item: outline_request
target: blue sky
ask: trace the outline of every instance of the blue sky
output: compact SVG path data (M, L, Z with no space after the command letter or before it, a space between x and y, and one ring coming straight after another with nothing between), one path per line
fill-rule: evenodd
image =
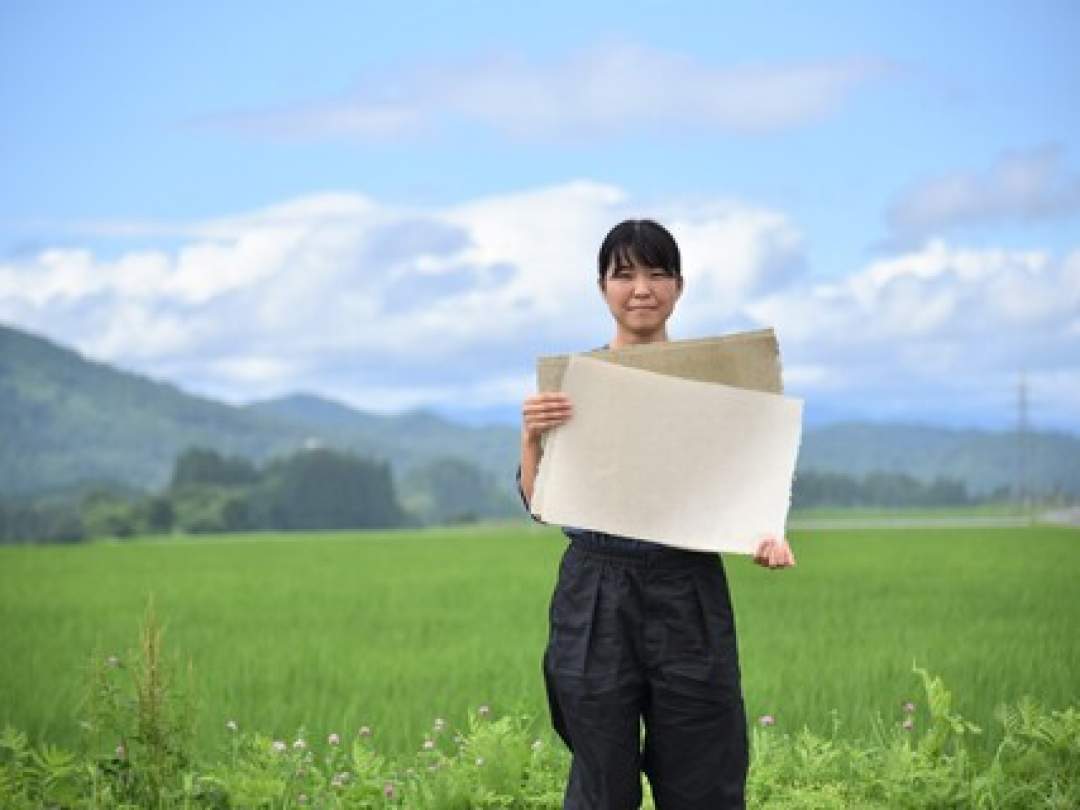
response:
M672 323L673 338L773 325L780 337L789 391L805 398L811 420L854 417L1007 428L1014 423L1017 378L1026 373L1035 425L1080 430L1080 56L1080 7L1074 3L830 4L355 4L95 4L14 2L0 7L0 174L0 320L52 337L92 356L234 402L305 389L384 412L422 406L470 419L513 419L537 354L585 349L608 340L612 328L592 281L595 251L606 229L625 216L654 216L670 226L683 247L688 289Z

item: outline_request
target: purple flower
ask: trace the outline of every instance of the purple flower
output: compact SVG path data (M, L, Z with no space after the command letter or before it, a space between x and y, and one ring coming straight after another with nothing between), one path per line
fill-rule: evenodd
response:
M758 721L760 725L764 727L773 726L776 722L774 716L767 714L760 717Z

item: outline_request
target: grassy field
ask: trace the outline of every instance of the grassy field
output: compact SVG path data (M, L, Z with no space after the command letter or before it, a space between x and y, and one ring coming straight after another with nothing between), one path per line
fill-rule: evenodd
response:
M489 703L496 712L523 709L537 718L537 732L547 731L539 662L546 635L547 605L564 539L552 528L518 524L405 532L200 537L60 547L0 547L0 718L43 740L74 746L81 670L93 648L123 657L134 644L147 593L153 592L168 647L193 659L200 700L200 745L206 750L221 740L226 720L288 739L302 722L316 738L370 724L385 751L414 751L435 716L460 724L469 708ZM995 742L994 706L1029 693L1051 707L1080 703L1080 603L1075 597L1080 561L1080 529L1037 527L792 533L799 566L771 573L740 557L725 557L735 605L745 693L751 718L771 713L780 727L830 729L834 710L848 734L868 734L875 712L895 723L903 701L922 697L912 662L942 676L955 694L955 709L986 728L984 748Z

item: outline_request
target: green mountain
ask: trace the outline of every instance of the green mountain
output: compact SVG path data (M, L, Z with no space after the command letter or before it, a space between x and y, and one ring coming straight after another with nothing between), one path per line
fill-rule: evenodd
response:
M174 386L90 360L47 339L0 324L0 496L17 496L65 490L78 491L95 482L155 490L166 484L176 457L191 445L211 447L224 454L244 456L258 462L318 444L388 459L398 477L444 464L447 458L457 458L477 467L502 494L511 493L518 449L518 431L508 427L464 427L423 411L394 416L368 414L322 398L302 394L239 407L192 395ZM470 512L491 513L472 502ZM499 498L499 512L505 512L505 499ZM422 474L410 480L430 480Z
M300 426L334 446L347 448L361 453L390 459L396 470L405 473L445 457L463 459L492 475L507 488L511 488L519 454L520 434L518 429L507 426L476 427L457 424L429 411L420 410L389 416L370 414L324 398L308 394L293 395L249 404L245 410L255 415L277 419Z
M449 519L469 513L502 514L516 506L513 482L520 433L512 426L467 427L422 410L390 417L367 413L318 396L298 394L237 407L189 394L172 385L97 363L41 337L0 325L0 497L80 489L93 482L110 482L146 490L160 489L167 481L178 453L193 445L211 446L223 454L244 456L257 462L319 444L389 460L403 490L401 498L421 511ZM1022 444L1015 433L848 421L805 431L798 469L839 472L858 477L873 471L904 472L926 482L942 476L964 482L972 495L1013 488L1022 479L1028 493L1080 495L1080 437L1062 432L1031 432ZM475 468L475 475L454 470L461 461Z
M258 460L299 447L306 437L305 429L182 391L175 386L95 362L48 340L0 324L0 494L21 495L69 487L86 482L113 482L153 490L165 484L177 453L191 445L205 445Z
M1046 495L1056 493L1080 495L1080 437L1062 432L1032 431L1022 438L1014 431L961 430L919 425L844 422L809 430L804 435L799 456L798 469L834 472L860 477L870 472L899 472L927 482L939 477L962 481L971 495L985 495L1001 489Z

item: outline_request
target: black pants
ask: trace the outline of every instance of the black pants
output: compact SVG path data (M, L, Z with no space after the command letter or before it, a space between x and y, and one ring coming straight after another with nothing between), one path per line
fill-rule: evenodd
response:
M748 758L746 720L741 691L734 621L725 573L719 555L662 548L656 551L627 553L591 549L575 541L564 554L550 608L550 637L543 666L553 726L573 754L564 810L628 810L641 806L641 771L648 776L658 810L721 810L743 807Z

